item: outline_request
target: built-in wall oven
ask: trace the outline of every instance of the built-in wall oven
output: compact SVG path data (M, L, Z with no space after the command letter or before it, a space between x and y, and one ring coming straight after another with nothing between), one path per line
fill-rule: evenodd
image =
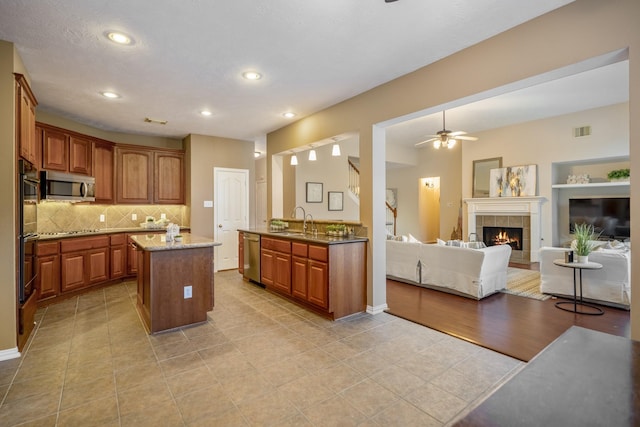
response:
M20 304L24 304L35 291L36 268L35 267L37 228L37 206L39 190L39 184L38 175L33 165L23 160L19 160L19 205L19 260L18 297Z

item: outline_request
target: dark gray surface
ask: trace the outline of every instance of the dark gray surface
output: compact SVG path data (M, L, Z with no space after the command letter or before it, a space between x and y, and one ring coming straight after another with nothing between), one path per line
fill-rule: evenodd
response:
M528 363L526 367L501 387L463 419L457 422L457 426L640 426L640 343L621 337L573 326Z

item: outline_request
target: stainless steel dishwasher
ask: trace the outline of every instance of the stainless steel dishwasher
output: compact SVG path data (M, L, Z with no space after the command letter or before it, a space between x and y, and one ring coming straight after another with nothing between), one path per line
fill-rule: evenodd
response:
M257 283L260 283L260 235L251 233L244 232L243 242L244 246L244 272L243 277L251 280Z

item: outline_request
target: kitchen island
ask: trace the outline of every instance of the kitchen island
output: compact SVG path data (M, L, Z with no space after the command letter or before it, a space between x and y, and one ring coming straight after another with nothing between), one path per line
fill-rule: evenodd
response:
M154 333L192 324L200 323L207 320L207 312L213 310L214 302L213 248L221 244L208 238L200 237L188 233L182 235L182 242L167 241L165 234L134 235L132 239L138 252L137 307L148 333Z

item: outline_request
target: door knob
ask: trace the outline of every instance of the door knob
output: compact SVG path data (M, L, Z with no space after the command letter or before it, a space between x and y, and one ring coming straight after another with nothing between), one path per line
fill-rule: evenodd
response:
M223 228L222 224L220 224L219 223L218 228L222 229L220 228Z

